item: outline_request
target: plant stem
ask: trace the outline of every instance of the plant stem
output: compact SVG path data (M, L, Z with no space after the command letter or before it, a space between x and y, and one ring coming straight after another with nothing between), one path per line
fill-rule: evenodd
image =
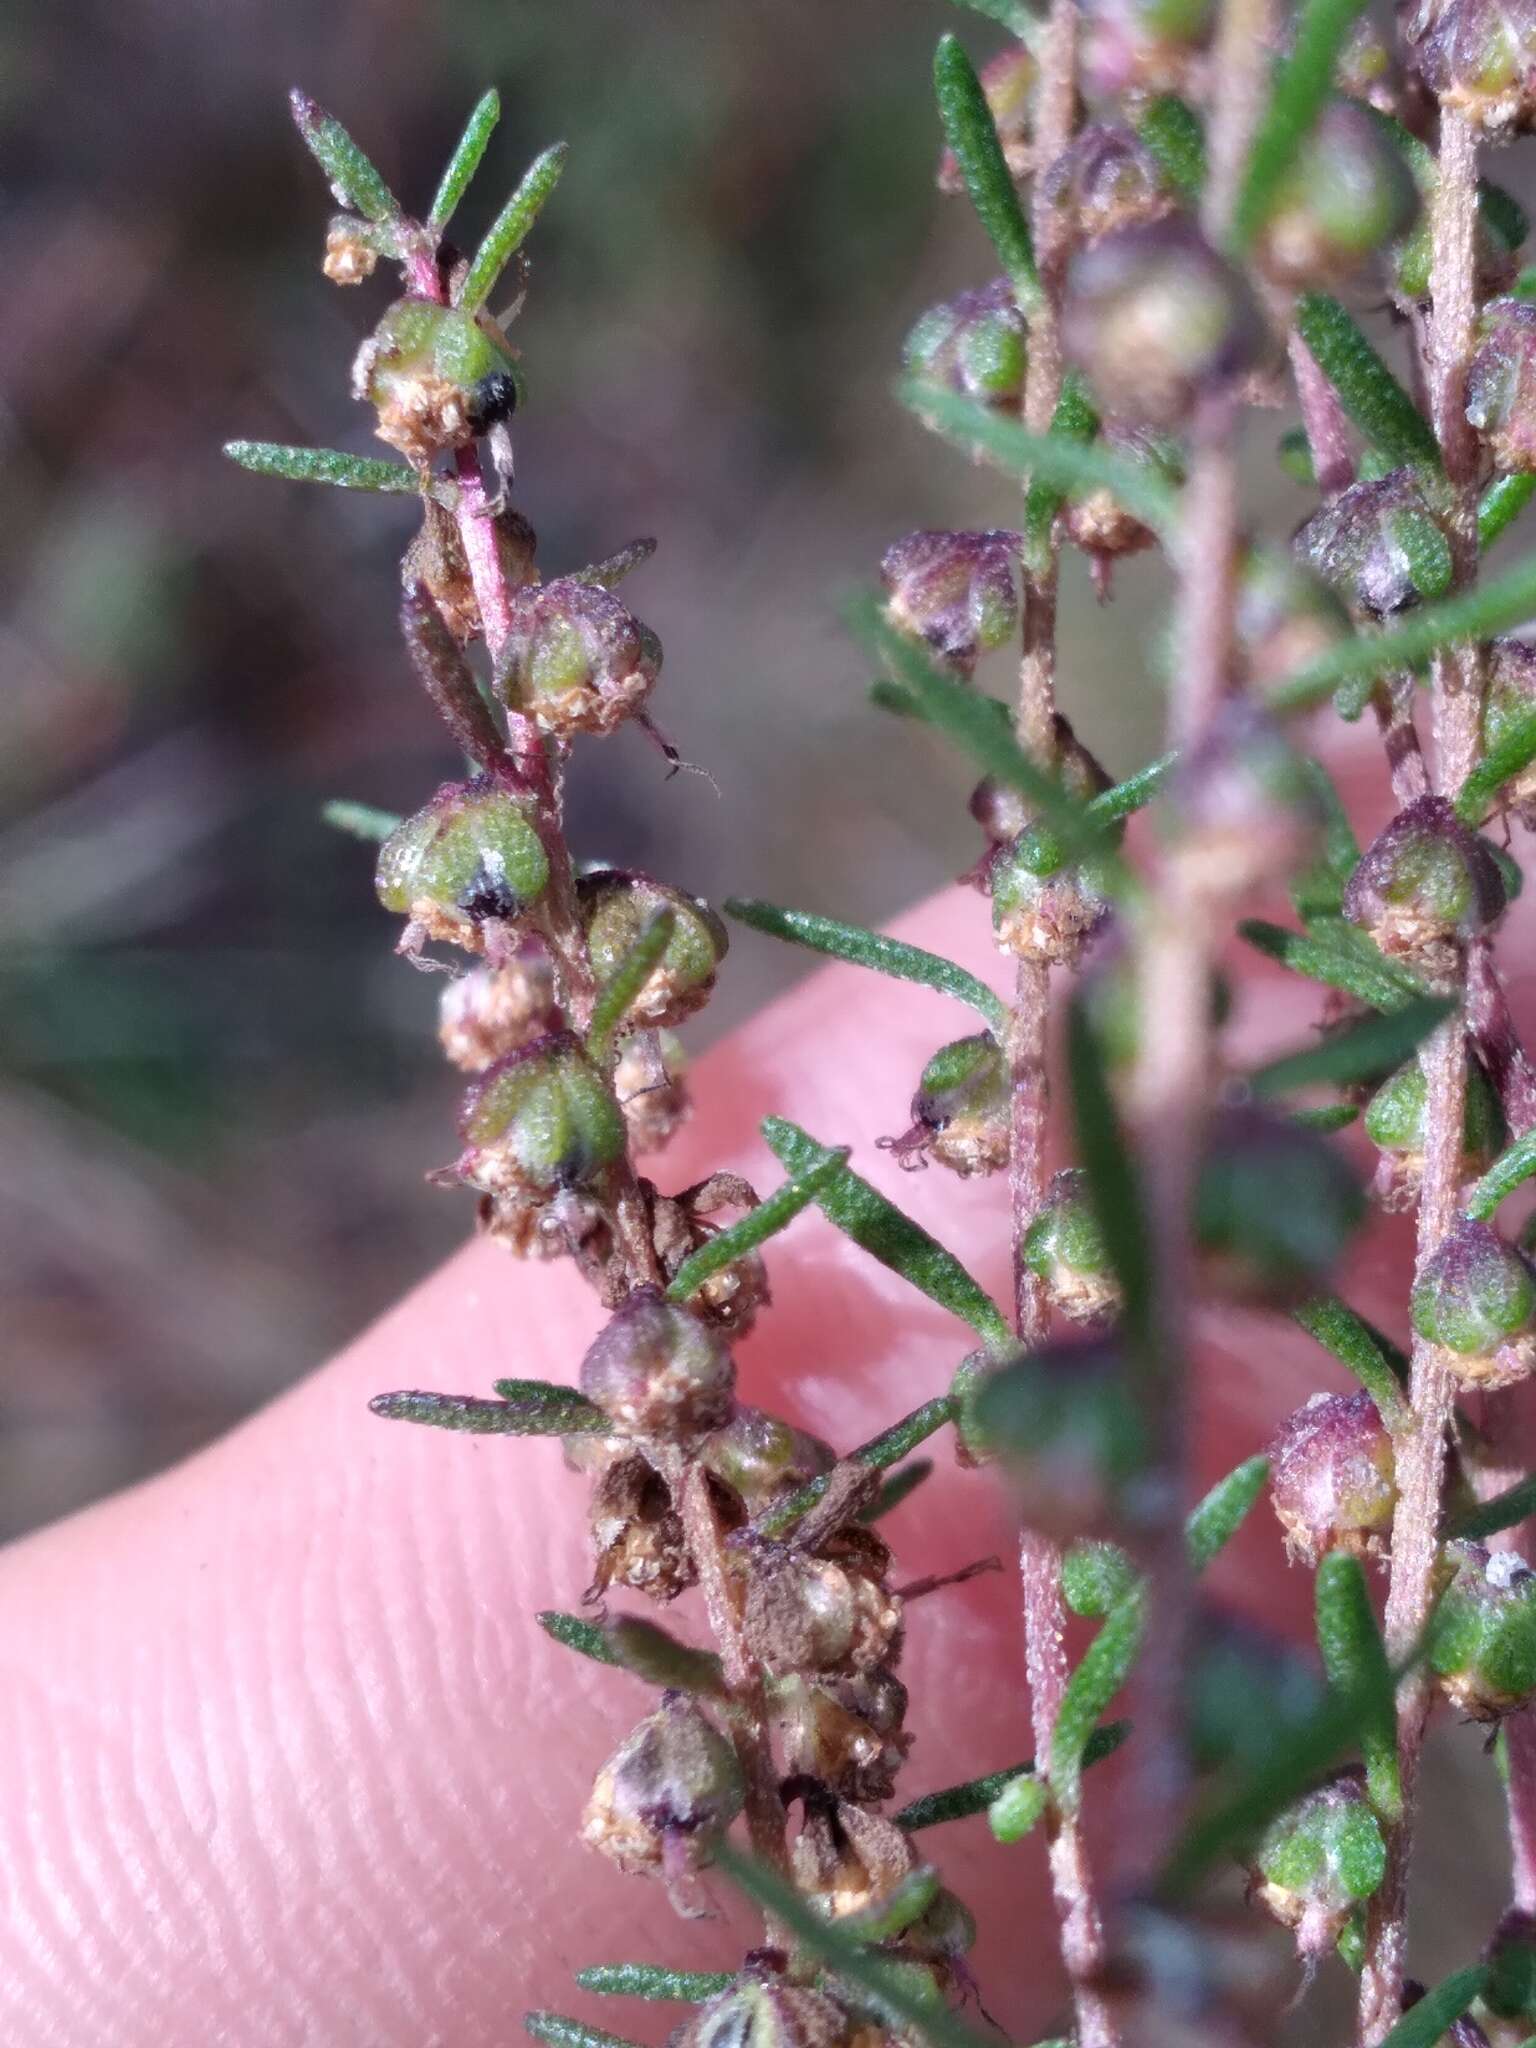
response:
M1477 203L1476 134L1458 113L1445 107L1433 217L1432 309L1427 338L1429 407L1454 497L1451 543L1457 588L1468 586L1476 574L1476 449L1464 413L1465 374L1476 316L1474 249ZM1397 1441L1398 1504L1393 1523L1391 1576L1384 1617L1387 1652L1397 1662L1414 1654L1432 1606L1447 1433L1453 1409L1454 1384L1438 1348L1420 1338L1414 1345L1410 1381L1413 1426ZM1400 2018L1406 1947L1407 1886L1413 1839L1416 1783L1432 1690L1421 1665L1405 1676L1398 1691L1398 1757L1403 1799L1402 1818L1387 1831L1387 1873L1371 1904L1358 2010L1361 2048L1375 2048ZM1417 1232L1416 1277L1455 1220L1458 1211L1466 1082L1466 962L1456 987L1459 1008L1439 1026L1420 1054L1428 1085L1425 1152ZM1436 779L1441 790L1458 788L1477 761L1480 726L1480 662L1475 648L1448 650L1433 667Z
M1325 498L1332 498L1354 481L1355 471L1348 421L1337 395L1299 333L1293 328L1288 337L1288 354L1317 485Z

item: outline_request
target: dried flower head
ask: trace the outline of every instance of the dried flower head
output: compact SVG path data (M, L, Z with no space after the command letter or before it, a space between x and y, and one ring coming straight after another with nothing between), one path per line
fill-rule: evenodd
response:
M856 2023L847 2010L826 1992L797 1984L776 1970L749 1967L726 1989L700 2006L695 2014L672 2034L666 2048L849 2048L854 2038L865 2039L869 2029Z
M1316 1393L1284 1423L1270 1447L1272 1501L1292 1555L1312 1566L1335 1548L1363 1558L1384 1556L1397 1498L1393 1444L1372 1398L1364 1392L1350 1395Z
M399 950L415 954L428 938L454 943L472 952L500 951L510 956L518 928L549 883L549 863L530 801L498 779L483 774L466 783L444 783L426 806L401 822L381 847L376 870L376 891L383 906L408 918Z
M478 964L445 984L439 1000L439 1041L448 1060L466 1073L479 1073L553 1029L558 1018L553 971L548 955L539 947L524 946L514 957L500 965Z
M612 1583L630 1587L659 1602L669 1601L696 1581L697 1573L666 1481L642 1455L632 1452L612 1457L598 1477L589 1503L589 1523L596 1557L591 1597L599 1597Z
M750 1515L755 1515L777 1498L794 1491L812 1479L830 1471L836 1460L832 1448L819 1438L759 1408L742 1405L727 1424L708 1437L698 1451L705 1466L737 1494Z
M562 578L518 592L513 605L511 629L497 664L497 684L509 707L531 717L542 731L561 737L580 732L607 735L644 708L659 673L663 654L657 637L607 590L575 578Z
M722 1427L729 1421L734 1405L735 1366L719 1334L684 1305L668 1301L658 1288L641 1288L631 1293L591 1344L581 1364L580 1390L627 1433L675 1440L694 1437Z
M908 535L885 551L880 572L887 595L886 614L892 625L922 641L947 668L968 679L980 655L1004 644L1012 637L1018 623L1017 558L1019 536L1006 532L923 531Z
M756 1204L755 1192L738 1176L720 1173L675 1197L653 1196L653 1241L664 1273L670 1280L688 1257L712 1237L721 1226L715 1219L728 1209L749 1209ZM729 1336L745 1335L771 1297L765 1264L760 1254L753 1250L731 1261L710 1276L691 1299L696 1312Z
M1409 52L1424 84L1440 101L1495 137L1528 131L1536 110L1536 17L1526 0L1422 0L1407 29Z
M1065 864L1051 835L1031 826L1009 845L997 848L985 871L985 883L992 902L992 920L998 949L1017 958L1055 965L1074 964L1089 940L1104 927L1111 913L1111 900L1100 869L1088 862Z
M1092 0L1083 8L1086 19L1084 62L1087 83L1094 92L1109 97L1181 90L1189 84L1192 64L1209 34L1215 11L1213 0Z
M1080 128L1065 151L1041 175L1041 193L1048 203L1057 208L1079 242L1088 245L1111 233L1159 220L1174 210L1176 202L1157 161L1131 128L1119 122L1093 121Z
M342 286L358 285L371 277L377 266L379 254L376 237L369 232L369 224L354 215L342 214L333 218L328 229L322 271L329 281Z
M956 391L996 407L1016 410L1021 403L1027 362L1026 328L1010 284L1002 278L983 288L966 292L925 312L910 331L905 346L905 364L910 376Z
M826 1555L808 1555L792 1549L764 1550L754 1559L743 1602L743 1626L754 1653L773 1676L859 1672L893 1659L901 1631L902 1603L884 1584L888 1553L874 1532L851 1527L825 1546Z
M1264 361L1271 347L1263 312L1246 278L1185 219L1179 216L1110 234L1072 258L1062 316L1065 346L1105 405L1136 423L1173 427L1185 420L1198 398L1229 389Z
M598 1774L582 1819L582 1839L631 1873L659 1872L673 1882L705 1863L743 1804L743 1782L734 1748L691 1699L667 1693L660 1706L632 1731Z
M1491 1225L1461 1216L1422 1266L1410 1299L1413 1325L1423 1338L1441 1347L1448 1367L1462 1384L1487 1388L1505 1387L1528 1376L1536 1365L1536 1268L1520 1250L1503 1240Z
M692 1112L686 1079L688 1060L684 1047L670 1030L649 1029L632 1033L623 1040L613 1074L613 1087L629 1132L632 1150L638 1154L654 1153L663 1149Z
M878 1667L848 1675L786 1681L782 1690L781 1718L786 1756L792 1770L816 1779L837 1796L863 1805L889 1799L913 1738L903 1732L908 1703L907 1689L890 1669Z

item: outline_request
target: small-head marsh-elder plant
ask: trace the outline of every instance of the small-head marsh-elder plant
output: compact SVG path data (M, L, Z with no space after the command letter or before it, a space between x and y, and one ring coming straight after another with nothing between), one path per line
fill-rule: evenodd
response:
M1536 1360L1536 1263L1505 1202L1536 1169L1536 1078L1511 1016L1496 944L1536 795L1536 652L1512 632L1536 614L1536 564L1485 576L1480 556L1536 492L1536 273L1519 269L1526 218L1492 173L1536 120L1534 0L1430 0L1381 34L1354 0L1054 0L1047 13L987 0L1001 47L977 70L954 36L938 45L939 183L980 216L1000 270L915 322L900 395L942 440L1019 480L1017 530L919 531L893 541L856 618L882 710L937 728L978 766L976 888L1012 978L1002 996L956 964L808 911L737 901L724 914L788 942L944 991L972 1013L889 1110L902 1167L992 1178L1013 1222L1014 1298L1004 1307L855 1170L835 1132L764 1123L786 1178L761 1193L728 1173L676 1189L641 1175L688 1109L679 1028L707 1001L728 942L722 914L669 881L580 863L562 832L561 778L571 749L649 719L662 648L616 589L651 543L546 578L514 496L519 357L494 312L522 289L522 243L559 178L563 149L547 150L476 245L451 235L498 112L480 102L425 217L409 216L344 130L297 93L294 114L337 199L324 268L341 285L398 265L402 287L359 350L352 378L391 460L236 442L249 469L416 497L422 524L401 565L405 649L464 764L404 820L339 802L334 822L379 841L377 891L413 964L443 966L442 1047L466 1078L457 1159L436 1178L471 1191L482 1229L518 1257L574 1259L610 1318L566 1383L379 1395L378 1416L472 1432L557 1436L591 1487L592 1582L542 1623L561 1644L654 1683L655 1705L595 1772L572 1835L697 1913L709 1865L762 1908L763 1945L708 1976L594 1956L586 1989L680 2002L682 2047L991 2040L966 1959L974 1923L929 1852L931 1824L965 1818L1049 1862L1068 1997L1058 2030L1083 2048L1267 2039L1276 1986L1198 1905L1197 1888L1234 1866L1313 1972L1356 1973L1360 2044L1512 2044L1536 2033L1536 1581L1518 1546L1536 1496L1516 1436ZM878 1517L928 1469L916 1448L942 1431L1017 1502L1034 1762L901 1805L903 1594ZM869 1443L842 1452L735 1398L732 1345L770 1305L763 1245L809 1204L969 1326L951 1381ZM1509 1910L1460 1972L1427 1992L1413 1980L1405 1916L1423 1736L1434 1711L1486 1723L1512 1812ZM1056 582L1063 549L1083 552L1106 599L1119 555L1162 549L1177 584L1167 629L1135 633L1167 708L1167 753L1114 785L1056 706ZM1188 1482L1191 1333L1200 1303L1296 1320L1360 1387L1318 1394L1199 1503ZM1210 1631L1196 1580L1266 1489L1292 1566L1316 1575L1314 1683ZM1316 1035L1285 1058L1242 1072L1224 1046L1220 957L1233 935L1320 987ZM1418 1219L1394 1332L1366 1323L1330 1279L1371 1198ZM1362 851L1315 750L1328 710L1380 732L1384 826ZM1245 514L1237 454L1300 414L1275 454L1316 500L1298 532L1261 534ZM1096 1761L1125 1738L1121 1860L1096 1871L1082 1829ZM1062 1010L1072 1167L1047 1173L1047 1025ZM693 1643L645 1616L696 1586L712 1640ZM1011 646L1018 679L1008 702L977 688L980 658ZM535 2037L590 2048L615 2037L537 2012ZM1068 1610L1096 1624L1074 1666L1065 1649ZM1123 824L1144 805L1156 820L1132 856ZM1285 923L1245 914L1289 890Z

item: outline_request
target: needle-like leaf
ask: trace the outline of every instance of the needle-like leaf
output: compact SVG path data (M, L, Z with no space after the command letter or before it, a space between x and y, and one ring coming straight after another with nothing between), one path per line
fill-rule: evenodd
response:
M1270 1472L1270 1460L1262 1454L1250 1457L1214 1485L1191 1512L1185 1524L1186 1546L1192 1571L1201 1573L1234 1535L1262 1493Z
M985 95L965 48L953 34L945 34L939 41L934 62L934 81L942 124L974 209L1022 306L1027 309L1039 296L1039 280L1030 233Z
M322 168L337 200L373 222L398 220L402 210L376 168L343 127L302 91L294 88L289 95L291 112L302 138Z
M1408 1360L1398 1347L1337 1298L1320 1295L1291 1309L1293 1320L1353 1373L1375 1404L1387 1430L1398 1434L1412 1423L1412 1414L1403 1393Z
M1486 1220L1512 1192L1536 1173L1536 1129L1515 1141L1474 1186L1463 1202L1466 1213L1479 1220Z
M401 822L400 814L353 800L335 799L324 803L321 812L322 820L333 828L366 842L383 843Z
M287 480L315 482L342 488L383 494L420 495L423 480L415 470L397 462L359 456L342 451L236 439L224 445L223 454L238 465L257 474L280 477Z
M916 1798L892 1817L897 1825L910 1832L983 1813L1009 1783L1019 1776L1034 1774L1033 1760L1027 1762ZM1082 1754L1082 1768L1086 1769L1116 1751L1131 1732L1131 1724L1121 1719L1094 1730Z
M1331 1688L1338 1694L1356 1697L1360 1704L1359 1741L1372 1802L1385 1819L1396 1821L1402 1814L1392 1673L1360 1564L1355 1558L1336 1550L1323 1558L1315 1582L1316 1631L1324 1670Z
M507 264L526 237L559 180L569 149L563 141L545 150L535 160L479 245L455 301L464 311L475 312L485 305Z
M1401 1008L1369 1017L1346 1030L1301 1052L1282 1057L1252 1072L1248 1085L1257 1096L1272 1096L1319 1083L1343 1084L1370 1079L1400 1066L1454 1006L1449 1000L1432 995L1412 999Z
M1352 27L1363 9L1364 0L1305 0L1298 13L1291 53L1281 64L1251 146L1233 214L1232 245L1240 252L1246 250L1273 210L1296 154L1312 131L1332 91L1337 60Z
M496 89L490 89L478 101L445 170L427 218L428 226L440 231L447 225L480 164L500 115L500 99Z
M491 1400L478 1397L410 1390L380 1394L368 1402L371 1412L386 1419L399 1419L466 1434L505 1434L523 1436L598 1434L611 1428L604 1414L575 1390L526 1382L538 1393L515 1399Z
M776 1189L732 1225L715 1233L681 1265L665 1291L673 1301L685 1301L716 1273L757 1248L786 1227L806 1207L816 1200L846 1165L850 1150L846 1147L829 1149L820 1160Z
M575 1972L575 1981L583 1989L602 1995L635 1997L647 2000L700 2003L727 1989L734 1980L728 1973L687 1971L645 1962L588 1966Z
M586 1038L587 1055L598 1067L606 1066L613 1054L616 1038L635 1000L661 960L673 936L676 919L675 912L664 904L647 923L596 997Z
M729 915L763 933L872 970L928 986L970 1005L998 1030L1005 1026L1008 1013L1000 998L968 970L937 955L880 934L811 913L781 907L756 899L728 898L723 907Z
M1342 304L1325 293L1303 292L1296 307L1296 329L1338 396L1345 412L1373 446L1393 464L1411 464L1438 469L1439 453L1433 429Z

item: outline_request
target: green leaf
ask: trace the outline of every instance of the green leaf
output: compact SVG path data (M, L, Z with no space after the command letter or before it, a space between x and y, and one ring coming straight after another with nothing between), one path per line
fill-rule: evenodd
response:
M1039 25L1038 18L1019 0L956 0L956 4L963 5L1006 28L1021 41L1030 42Z
M1489 1536L1518 1525L1536 1513L1536 1475L1531 1475L1502 1492L1451 1518L1447 1531L1449 1536L1482 1542Z
M635 1000L660 961L673 935L677 915L665 904L651 918L596 996L586 1038L586 1053L593 1063L604 1068L612 1057L617 1036Z
M1006 1346L1011 1340L1010 1328L998 1307L959 1262L922 1227L846 1166L820 1193L817 1201L830 1220L856 1243L927 1296L975 1328L990 1345ZM792 1175L802 1173L823 1157L826 1148L789 1120L768 1116L760 1127L771 1150Z
M1049 1780L1053 1796L1064 1811L1075 1812L1080 1802L1083 1759L1089 1737L1126 1681L1141 1645L1148 1613L1145 1584L1136 1583L1111 1607L1094 1639L1068 1681L1053 1730L1050 1753Z
M915 703L921 715L958 744L984 771L1025 795L1060 843L1065 858L1106 844L1081 805L1068 796L1057 778L1040 768L1017 742L1006 719L999 717L996 702L945 675L918 644L889 624L876 600L855 605L848 614L851 631Z
M1403 1394L1408 1359L1392 1342L1335 1297L1319 1296L1290 1309L1293 1320L1351 1372L1374 1401L1385 1427L1394 1435L1410 1427L1413 1416Z
M1199 115L1184 100L1170 92L1151 98L1136 121L1137 135L1156 160L1168 184L1185 202L1197 202L1204 189L1207 167L1204 127Z
M1413 998L1400 1009L1372 1016L1305 1050L1268 1063L1249 1075L1249 1085L1255 1096L1268 1097L1319 1083L1345 1084L1369 1079L1399 1067L1455 1006L1450 999L1434 996Z
M1052 524L1065 501L1065 494L1056 483L1038 475L1030 480L1026 497L1025 528L1025 551L1030 564L1038 572L1049 559ZM1065 375L1049 430L1051 437L1081 446L1090 444L1099 430L1099 416L1078 373L1069 370Z
M1116 455L1096 444L1084 445L1064 437L1031 433L1017 422L959 393L910 379L900 389L903 403L945 438L969 454L982 456L1014 477L1046 480L1072 499L1101 489L1110 491L1126 510L1166 541L1176 535L1179 497L1153 467Z
M1143 807L1158 794L1177 763L1177 753L1169 752L1157 758L1124 780L1089 800L1085 808L1089 821L1104 827L1121 821Z
M1411 614L1405 622L1385 631L1335 643L1267 696L1268 709L1278 714L1303 709L1324 699L1343 683L1415 668L1439 649L1458 642L1485 639L1524 624L1536 616L1536 559L1531 559L1501 577L1485 581L1465 593Z
M1151 1346L1153 1287L1151 1244L1137 1167L1121 1130L1103 1054L1085 1006L1075 999L1068 1008L1067 1053L1068 1082L1078 1155L1087 1176L1091 1204L1111 1264L1123 1291L1122 1325L1132 1341L1143 1348Z
M701 2003L721 1993L735 1981L729 1973L686 1971L644 1962L589 1966L575 1972L575 1981L582 1989L602 1995L635 1997L648 2000Z
M953 34L944 34L938 43L934 63L934 82L942 124L975 211L992 244L1022 306L1027 307L1039 297L1039 280L1030 234L985 95L965 48Z
M608 1425L601 1411L574 1387L537 1380L507 1377L493 1381L493 1390L500 1399L533 1412L542 1412L559 1422L558 1433L569 1433L572 1420L578 1430L599 1432Z
M1327 294L1306 291L1296 302L1296 329L1337 394L1346 413L1370 443L1395 465L1409 464L1438 469L1439 453L1432 427L1341 303Z
M866 1464L877 1470L887 1469L907 1456L910 1451L956 1417L959 1401L951 1394L932 1399L849 1454L849 1461ZM813 1508L827 1491L830 1476L821 1474L794 1493L766 1509L752 1525L754 1535L779 1536Z
M1330 1135L1348 1127L1358 1120L1360 1113L1358 1106L1347 1103L1334 1103L1319 1106L1295 1108L1286 1113L1290 1122L1302 1128L1316 1131L1324 1135Z
M536 2010L524 2014L525 2031L534 2039L549 2044L551 2048L637 2048L634 2043L581 2021L553 2012Z
M479 245L455 302L464 311L476 312L485 304L508 263L526 237L559 180L569 148L564 142L551 146L537 157Z
M929 1458L913 1459L893 1472L866 1507L859 1512L857 1519L866 1526L882 1519L897 1507L931 1476L935 1466Z
M1423 998L1423 986L1386 959L1366 934L1338 919L1317 920L1306 933L1297 933L1263 920L1240 920L1237 932L1247 943L1296 973L1327 986L1339 988L1379 1010L1390 1012Z
M1484 490L1478 506L1478 531L1480 547L1485 550L1492 546L1536 494L1536 472L1519 472L1495 478Z
M1279 66L1268 102L1253 139L1233 214L1232 243L1237 252L1245 252L1272 212L1297 153L1313 129L1331 93L1338 58L1365 0L1304 0L1298 14L1291 53Z
M468 1434L553 1435L600 1434L612 1428L604 1414L575 1390L549 1386L533 1399L497 1400L413 1390L384 1393L370 1399L370 1412L386 1419L398 1419Z
M1435 2048L1448 2028L1469 2009L1480 1993L1488 1977L1487 1966L1479 1964L1467 1968L1442 1981L1405 2014L1382 2040L1380 2048Z
M337 199L373 222L398 220L402 210L376 168L339 123L299 89L291 90L289 97L291 111L302 138L322 168Z
M844 1168L850 1152L847 1147L829 1149L819 1161L778 1188L732 1225L715 1233L682 1264L666 1289L669 1300L686 1301L711 1277L782 1230L806 1207L811 1204Z
M725 1687L718 1657L681 1643L654 1625L628 1615L601 1624L556 1609L537 1612L534 1619L554 1641L594 1661L628 1671L650 1683L718 1696Z
M783 1924L801 1946L825 1963L836 1975L867 1994L891 2021L942 2048L997 2048L994 2040L971 2029L944 2007L927 2003L910 1989L906 1975L845 1932L837 1921L826 1919L779 1876L726 1841L715 1851L714 1864L744 1892Z
M654 538L640 537L629 543L611 555L570 574L565 580L610 589L656 553L657 543Z
M1536 1173L1536 1129L1515 1141L1473 1187L1464 1203L1465 1213L1478 1220L1487 1220L1510 1194Z
M1324 1671L1334 1693L1355 1698L1360 1705L1359 1743L1366 1767L1368 1792L1378 1812L1391 1822L1401 1818L1402 1800L1397 1758L1396 1714L1391 1670L1367 1588L1364 1572L1358 1560L1338 1550L1323 1557L1315 1581L1316 1630Z
M355 838L372 843L381 843L389 837L402 821L400 814L352 800L336 799L324 803L320 814L323 822Z
M1291 891L1293 904L1303 923L1309 925L1321 918L1336 918L1340 912L1345 886L1360 858L1360 847L1345 807L1334 781L1320 762L1308 756L1301 761L1302 771L1324 820L1321 856L1298 880Z
M1009 1012L999 997L968 970L935 954L882 935L807 912L783 908L757 899L727 898L724 911L754 929L789 943L797 943L819 953L935 989L971 1006L999 1031L1006 1027Z
M1519 719L1468 775L1455 800L1455 808L1465 823L1475 827L1484 821L1494 799L1504 784L1523 772L1536 758L1536 710Z
M1136 1587L1137 1578L1128 1553L1117 1544L1105 1540L1083 1539L1071 1543L1062 1557L1059 1575L1060 1590L1069 1610L1080 1617L1101 1619Z
M377 493L420 495L422 484L417 472L401 463L358 456L341 451L236 439L223 445L223 455L244 468L258 474Z
M445 170L427 218L430 228L441 231L451 218L481 162L500 115L500 99L496 89L490 89L478 101Z
M1192 1571L1202 1572L1233 1536L1265 1488L1270 1470L1270 1460L1261 1453L1246 1460L1214 1485L1188 1516L1185 1526L1186 1547Z
M1012 1780L1034 1772L1032 1760L919 1797L892 1816L896 1825L910 1832L983 1813ZM1115 1721L1095 1730L1082 1754L1082 1767L1086 1769L1116 1751L1132 1730L1129 1721Z

